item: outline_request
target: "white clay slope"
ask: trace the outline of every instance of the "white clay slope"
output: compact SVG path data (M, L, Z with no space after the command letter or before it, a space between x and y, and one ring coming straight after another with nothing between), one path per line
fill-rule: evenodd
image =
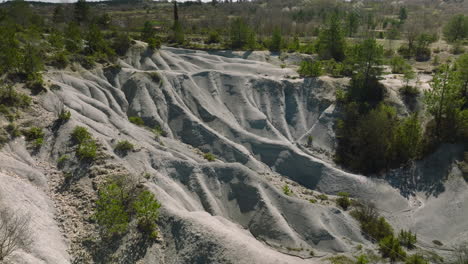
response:
M2 205L12 207L16 198L26 207L39 208L34 225L51 227L46 231L36 227L34 235L50 242L45 245L33 244L30 251L17 253L15 257L29 263L67 263L71 258L64 249L67 242L59 233L58 223L53 220L53 198L47 192L48 177L39 163L54 163L60 156L70 150L70 133L76 125L86 126L118 164L140 178L145 172L154 176L144 183L162 203L160 229L166 245L163 250L150 247L139 256L140 263L319 263L319 258L343 252L353 253L357 244L373 248L373 244L362 236L357 223L349 214L330 204L313 204L296 194L291 197L282 194L283 179L289 178L310 189L330 194L346 191L352 196L374 202L396 228L410 228L418 233L422 246L429 247L431 240L438 239L449 245L467 238L468 225L468 200L467 187L457 168L453 168L447 183L436 180L447 176L446 172L435 173L435 180L427 183L427 188L413 188L415 196L408 200L402 193L408 179L389 183L343 172L331 162L335 144L333 125L336 115L334 100L335 90L345 84L347 80L336 80L327 77L307 80L290 78L297 75L292 69L283 69L267 62L278 60L266 53L208 52L169 48L150 54L140 42L119 63L121 67L99 67L90 71L49 71L46 78L61 88L40 96L48 118L53 119L60 100L72 111L72 119L54 134L47 132L47 142L36 156L30 157L21 138L1 151L0 196ZM437 167L452 168L453 158L460 155L461 149L454 146L447 146L427 160L415 165L411 179L426 176L437 159ZM169 135L162 139L163 145L157 142L150 130L128 122L128 116L140 116L149 127L161 126ZM128 140L138 146L138 150L124 157L115 156L112 150L118 140ZM218 160L208 163L195 148L215 154ZM427 190L435 184L445 185L445 191ZM314 138L312 150L305 147L309 134ZM400 180L408 171L395 171L393 176ZM318 256L310 258L310 248ZM120 263L132 263L124 257Z

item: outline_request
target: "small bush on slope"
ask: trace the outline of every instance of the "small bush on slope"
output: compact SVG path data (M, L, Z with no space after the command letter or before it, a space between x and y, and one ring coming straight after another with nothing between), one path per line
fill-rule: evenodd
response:
M141 230L150 234L154 239L157 235L156 228L156 222L159 216L159 209L161 205L157 201L152 193L148 191L143 191L138 196L136 200L133 205L136 213L136 217L138 220L138 224Z
M408 231L402 230L401 230L398 237L399 240L401 245L409 249L411 249L415 248L415 245L417 241L417 237L415 233L412 233L409 229Z
M133 182L131 176L122 176L114 179L104 184L99 191L99 198L96 203L97 207L94 217L101 227L104 237L110 237L124 234L128 229L133 216L138 222L138 226L141 232L148 235L153 239L157 237L157 227L156 222L159 216L159 209L161 205L152 193L146 190L139 191L136 186L136 182Z
M144 126L144 122L142 118L137 116L132 116L128 118L130 122L136 125L140 126Z
M80 144L85 141L91 139L91 135L86 127L76 126L71 135L71 136L72 139L75 143Z
M345 210L349 209L348 208L351 204L351 202L349 198L349 193L345 192L341 192L339 193L338 194L339 198L336 199L337 204Z
M118 142L115 148L115 150L117 153L126 154L130 151L134 150L134 145L127 140L123 140Z
M82 160L91 160L95 159L97 155L97 151L98 147L96 142L92 139L88 139L81 143L79 145L76 151L77 156Z
M111 236L123 233L127 230L129 222L129 215L125 207L125 199L128 199L128 195L120 186L115 183L110 183L102 188L99 192L99 198L95 205L97 205L95 217L98 223L103 229L105 235Z

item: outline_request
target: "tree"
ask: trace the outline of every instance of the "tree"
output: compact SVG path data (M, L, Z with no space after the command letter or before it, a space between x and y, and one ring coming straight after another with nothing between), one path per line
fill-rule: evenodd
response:
M38 77L38 72L42 70L43 70L44 66L40 49L34 45L30 43L27 43L25 48L21 70L27 77L28 80L32 81L37 79Z
M10 255L20 247L29 245L31 243L30 236L30 224L31 218L27 215L22 215L11 211L6 209L0 209L0 262L3 262Z
M406 253L401 247L399 242L397 238L396 238L392 235L391 235L384 238L380 241L379 242L379 250L384 258L389 258L392 263L396 261L403 260L406 258Z
M356 72L353 76L349 93L351 99L358 102L365 102L373 104L380 102L383 98L383 87L378 82L378 77L382 74L383 52L383 47L377 43L375 39L367 39L353 47L350 63L355 65Z
M310 77L318 77L322 75L323 74L322 63L321 61L317 60L312 61L308 60L305 60L301 62L298 72L301 76Z
M74 16L75 22L79 24L88 22L90 13L90 10L86 0L78 0L74 5Z
M134 207L140 228L146 231L154 232L159 215L159 211L158 211L161 206L155 198L155 197L151 192L147 191L142 191L138 196L134 203Z
M431 55L431 51L429 47L430 44L436 41L436 37L433 35L425 33L420 33L416 38L416 44L414 48L414 54L416 58L416 60L421 61L426 61L430 59Z
M409 82L415 78L416 76L416 75L410 65L409 67L405 67L404 71L403 72L403 78L406 84L406 87L409 87Z
M347 35L348 37L352 37L357 32L359 25L359 15L355 12L351 12L347 15L346 20L346 29Z
M115 50L118 55L122 56L126 54L128 50L131 46L131 40L127 33L119 33L115 38L112 44L112 48Z
M245 22L242 18L237 18L231 23L230 36L231 48L234 49L240 49L247 48L254 49L255 47L255 34Z
M462 14L459 14L452 17L449 21L445 26L443 31L445 38L448 42L455 42L463 39L467 37L468 37L468 17L466 17Z
M403 21L407 19L407 11L405 7L403 6L401 7L400 8L399 13L399 17L400 21Z
M67 50L71 53L77 53L81 51L82 47L82 34L80 28L77 23L74 22L70 22L67 26L65 30L65 46Z
M54 9L52 21L56 24L65 22L65 13L62 7L62 6L59 5Z
M98 223L103 229L106 235L113 236L111 235L120 234L126 232L128 226L129 220L129 216L126 210L125 206L125 202L128 198L128 194L121 186L113 182L105 185L99 192L99 198L96 203L97 207L95 217Z
M369 262L369 261L366 255L360 255L357 259L356 264L368 264Z
M173 9L174 15L173 13L174 19L174 23L179 21L178 6L177 1L173 1Z
M417 241L417 235L409 230L407 230L409 231L401 230L398 237L400 244L408 249L414 249Z
M414 114L409 117L399 122L399 124L394 135L394 140L392 144L392 151L393 155L392 159L396 165L412 160L418 157L420 153L423 139L423 134L422 127L419 121L417 114Z
M345 58L345 53L346 43L341 25L338 14L333 14L328 21L327 28L321 31L318 38L316 46L319 56L323 59L329 59L333 58L337 61L343 61Z
M110 56L114 55L112 50L109 48L108 43L104 38L101 32L101 31L96 24L91 24L89 27L88 31L85 38L87 42L87 50L86 48L87 53L91 55L96 54L103 56L102 55L106 56L106 55Z
M3 63L0 63L0 73L14 72L19 70L21 58L20 47L19 42L16 37L16 31L14 26L10 25L0 27L0 61Z
M271 37L270 48L269 46L270 51L276 52L281 51L281 49L283 42L281 32L279 28L277 27L276 27L273 32L272 39Z
M468 103L468 57L468 53L465 53L458 58L456 62L456 69L458 73L460 79L462 83L462 94L465 98L465 104Z
M465 121L461 119L467 113L463 113L462 107L465 102L465 98L461 97L461 91L462 83L458 73L454 71L447 65L442 65L439 72L434 77L431 83L431 89L426 91L425 92L425 102L428 108L428 112L434 116L435 126L436 124L435 131L436 136L439 140L444 138L444 137L453 139L466 125L466 119Z
M411 67L405 60L403 57L399 56L395 56L390 59L390 64L392 71L392 73L397 74L402 74L410 67Z
M455 250L455 255L454 257L455 261L451 264L467 264L468 262L468 244L462 244L464 245L459 245Z
M150 21L146 21L142 30L141 35L141 39L146 42L148 42L148 40L155 37L155 31L151 22Z

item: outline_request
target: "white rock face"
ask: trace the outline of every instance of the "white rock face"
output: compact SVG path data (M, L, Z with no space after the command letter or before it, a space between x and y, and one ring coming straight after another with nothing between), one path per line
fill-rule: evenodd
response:
M435 171L430 168L450 169L454 159L463 152L459 147L447 146L427 160L418 163L412 171L404 170L392 172L393 181L375 180L341 171L332 161L335 144L333 126L336 119L335 90L345 86L346 81L326 77L306 80L293 78L296 72L268 63L279 59L264 53L209 52L167 48L152 54L139 42L120 63L121 67L99 67L91 71L49 71L46 77L61 88L41 96L43 106L52 117L60 100L72 113L72 119L53 133L51 128L47 134L47 141L39 153L32 156L24 148L24 142L14 142L0 152L0 205L30 211L34 218L34 244L11 257L11 263L70 263L74 252L67 253L68 240L61 233L49 188L50 180L44 174L45 167L41 163L56 164L56 160L70 149L70 133L76 125L86 126L117 163L139 177L146 172L153 176L144 183L162 202L160 226L165 245L161 247L147 247L139 256L138 263L319 263L319 258L339 253L353 253L358 243L373 248L373 244L362 236L358 224L349 214L336 208L333 202L313 204L306 200L304 193L296 193L290 198L280 190L286 177L307 188L332 195L342 191L349 192L354 197L374 202L395 227L417 231L422 246L428 247L435 238L448 245L466 239L468 227L468 187L461 177L459 169L453 168L447 180L448 171ZM158 143L150 129L136 126L128 121L128 116L140 116L148 127L160 126L168 135ZM112 150L118 140L130 140L138 149L125 157L115 155ZM207 162L197 149L217 155L216 162ZM91 186L85 184L90 175L83 175L83 188L91 190ZM311 149L306 146L309 134L314 138ZM136 259L124 258L120 263L136 263ZM314 250L316 257L311 257L308 250Z

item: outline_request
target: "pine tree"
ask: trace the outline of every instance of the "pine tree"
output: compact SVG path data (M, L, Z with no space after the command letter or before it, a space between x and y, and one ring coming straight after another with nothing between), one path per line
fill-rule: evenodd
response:
M343 61L345 58L345 49L346 43L343 32L340 19L339 21L338 14L333 14L330 19L328 23L327 28L321 31L317 43L317 51L319 55L322 59L330 59L332 58L337 61Z
M74 8L74 16L75 22L79 23L79 24L88 22L90 10L86 0L79 0L75 3Z

